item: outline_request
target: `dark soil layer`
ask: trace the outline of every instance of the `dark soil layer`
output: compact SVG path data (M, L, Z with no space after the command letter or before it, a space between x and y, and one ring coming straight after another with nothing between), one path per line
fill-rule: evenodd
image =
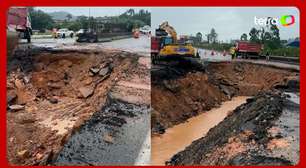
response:
M195 141L183 151L173 156L167 164L172 165L289 165L294 164L286 158L281 156L275 157L270 151L276 148L284 148L288 145L286 141L283 141L281 134L275 134L272 127L282 114L284 109L287 105L287 100L282 96L281 92L274 90L270 92L260 93L256 96L247 100L247 102L236 109L219 124L209 131L206 136Z
M138 134L145 129L146 131L149 124L149 107L146 105L137 105L119 101L109 96L105 107L103 107L100 111L95 113L69 140L65 145L57 158L53 164L56 165L110 165L133 165L135 160L137 157L142 144L145 138L142 134ZM126 127L132 127L132 129L125 130ZM129 153L129 156L124 154Z
M151 97L153 110L151 119L152 131L154 133L163 133L165 129L185 121L189 118L212 108L217 107L224 101L229 99L234 96L253 96L262 91L266 91L274 87L284 88L288 82L297 79L299 74L286 70L273 68L262 65L234 62L236 63L209 63L206 68L205 72L190 68L174 67L164 67L153 70L151 75L152 85L152 93Z
M58 153L66 142L70 137L72 132L78 128L96 112L100 110L105 104L106 98L108 93L118 80L124 78L127 72L136 66L139 56L131 53L119 52L74 51L66 51L48 52L27 50L23 51L16 51L16 55L8 59L7 84L7 156L9 164L14 165L48 165L55 159Z

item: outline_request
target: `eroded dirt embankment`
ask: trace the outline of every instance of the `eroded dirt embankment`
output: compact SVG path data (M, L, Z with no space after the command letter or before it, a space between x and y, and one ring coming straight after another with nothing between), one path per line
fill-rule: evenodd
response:
M261 93L254 97L247 100L247 102L236 109L219 124L210 130L206 136L195 141L184 150L173 156L167 164L174 165L275 165L290 165L297 164L299 155L299 127L295 123L299 123L299 106L286 99L284 94L279 91L272 90L271 92ZM290 111L285 112L289 107ZM291 123L287 121L292 119Z
M53 162L64 145L69 139L73 132L75 131L97 111L100 111L105 104L107 96L116 83L121 81L132 75L140 82L142 78L141 74L147 74L150 72L144 64L142 69L136 68L141 63L138 55L125 52L115 51L117 52L89 51L41 52L37 54L32 54L26 51L17 51L15 56L8 60L7 85L7 101L8 105L7 116L7 157L10 164L15 165L47 165ZM137 95L141 95L148 92L135 88ZM127 91L123 90L117 91L122 95L130 95ZM144 102L149 100L143 100L140 104ZM149 82L147 80L144 85Z
M152 105L153 109L152 120L152 133L163 133L165 129L170 130L165 135L169 136L176 134L170 131L186 121L191 122L191 118L197 119L200 113L206 112L212 108L218 108L222 102L226 101L238 96L252 96L246 103L229 112L228 116L216 126L212 125L207 126L209 130L207 134L203 132L202 138L189 139L190 145L186 145L184 150L176 154L165 162L165 157L156 155L154 159L158 165L162 160L165 164L172 165L287 165L296 164L299 159L299 126L295 123L299 123L299 100L289 101L289 97L299 97L299 73L294 70L283 69L262 65L238 62L233 62L229 63L209 63L205 72L189 69L188 70L177 67L156 68L152 73ZM154 135L153 143L156 139L156 144L162 142L164 136ZM165 147L164 151L171 151L173 146L169 145L169 147ZM158 145L153 151L160 149ZM181 132L177 129L176 133Z
M236 96L253 96L262 91L266 91L277 86L282 87L285 83L293 78L298 78L298 73L292 72L287 70L268 67L268 66L245 63L234 62L232 63L209 63L206 68L206 72L189 69L189 70L173 67L165 67L157 68L152 71L152 109L153 107L151 122L153 133L163 133L165 129L185 121L189 118L212 108L217 107L224 101Z

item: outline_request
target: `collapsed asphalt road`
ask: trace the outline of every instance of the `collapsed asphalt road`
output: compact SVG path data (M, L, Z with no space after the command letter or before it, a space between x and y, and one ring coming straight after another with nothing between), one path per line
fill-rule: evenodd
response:
M299 147L296 147L299 142L299 126L292 123L299 123L299 106L286 112L287 104L285 103L285 92L291 92L299 94L299 71L295 69L287 69L283 67L279 67L242 62L221 62L217 63L209 63L204 72L192 69L183 69L179 67L157 68L153 66L152 77L152 112L151 125L153 135L163 141L163 135L158 136L170 130L169 134L174 134L172 130L173 129L186 121L191 122L195 118L213 108L219 108L222 103L238 96L255 96L255 98L248 100L247 104L236 108L227 118L208 132L205 137L205 128L201 139L190 139L190 144L182 151L170 158L163 164L178 165L259 165L297 164L296 158L299 153ZM263 133L268 131L273 126L277 125L276 121L280 118L285 121L281 127L292 130L280 135L277 131L277 136ZM250 131L242 132L238 128L249 127L244 121L248 119L252 122L257 122L256 116L260 116L267 113L268 115L271 110L271 118L267 115L262 118L262 123L269 123L265 126L253 124L250 126ZM251 158L251 154L240 143L246 137L248 143L253 143L254 148L252 150L259 159ZM233 162L233 157L244 153L250 160L239 161ZM262 155L262 153L268 153L269 150L270 155ZM258 98L260 101L252 105ZM276 138L272 142L268 142L272 138ZM251 141L254 134L255 142ZM237 151L230 152L237 147ZM153 151L158 149L152 146ZM295 157L287 157L292 154ZM238 143L235 142L238 136ZM169 149L173 148L170 144ZM273 158L277 158L273 162ZM286 139L279 139L283 137Z
M147 137L147 135L150 115L148 106L138 105L131 104L108 98L108 102L104 108L100 112L96 112L91 118L91 119L84 124L77 133L74 134L65 145L63 149L54 163L56 165L135 165L139 154L142 153L142 145ZM146 160L146 165L150 160Z
M143 125L149 122L150 82L149 70L150 66L149 59L133 53L119 51L75 50L38 51L33 52L26 49L17 52L8 62L7 87L7 101L8 105L7 116L7 139L8 145L7 154L10 165L72 165L79 163L83 165L126 164L148 164L149 150L148 128ZM75 139L83 139L79 143L73 144L72 151L80 152L71 157L68 148ZM105 158L97 157L91 150L93 146L88 145L93 144L95 148ZM94 135L88 140L84 138L84 134ZM125 160L119 157L123 155L128 156ZM87 154L88 158L82 158L83 154ZM124 141L129 137L131 141ZM98 140L102 143L93 143ZM93 122L103 120L101 123ZM89 126L93 131L88 131ZM114 151L112 156L109 151Z

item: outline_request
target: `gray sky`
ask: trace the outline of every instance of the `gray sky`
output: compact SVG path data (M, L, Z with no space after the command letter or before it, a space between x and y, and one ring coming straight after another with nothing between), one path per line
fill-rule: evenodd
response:
M222 40L224 41L232 39L239 39L242 33L248 33L252 27L260 28L260 26L256 26L254 22L254 17L280 17L284 15L295 15L295 24L290 26L286 27L279 25L281 39L286 39L290 38L299 37L300 18L298 9L291 7L282 8L276 7L255 8L245 7L238 8L234 7L202 7L166 8L158 8L151 8L151 24L153 29L157 28L163 21L168 21L170 25L174 27L179 35L183 34L188 35L193 34L194 36L197 32L201 32L203 35L210 32L211 28L215 28L215 29L218 34L218 40Z
M90 10L90 15L93 16L97 17L98 16L113 16L121 14L127 10L131 8L135 9L137 11L141 9L151 10L149 9L151 8L133 7L36 7L36 9L39 9L44 11L45 12L52 12L63 11L71 13L73 15L77 16L84 15L88 16L89 12L89 8Z

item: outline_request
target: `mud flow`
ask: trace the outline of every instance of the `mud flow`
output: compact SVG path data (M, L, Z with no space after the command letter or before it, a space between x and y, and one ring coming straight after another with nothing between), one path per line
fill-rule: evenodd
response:
M151 119L152 143L152 164L157 165L270 165L288 165L297 164L299 153L299 71L243 62L211 62L206 65L205 70L173 66L152 66L152 115ZM245 98L240 101L234 102L242 96ZM226 108L225 103L229 103Z
M85 165L124 164L145 164L136 159L140 157L148 157L146 138L149 130L145 130L144 124L148 124L149 117L148 113L150 98L150 79L149 74L150 63L147 58L132 53L117 51L71 50L39 51L23 49L18 51L8 60L7 83L7 157L10 165L74 165L78 164ZM114 156L119 154L127 156L125 160ZM124 141L129 137L131 141ZM146 153L139 156L139 152Z

